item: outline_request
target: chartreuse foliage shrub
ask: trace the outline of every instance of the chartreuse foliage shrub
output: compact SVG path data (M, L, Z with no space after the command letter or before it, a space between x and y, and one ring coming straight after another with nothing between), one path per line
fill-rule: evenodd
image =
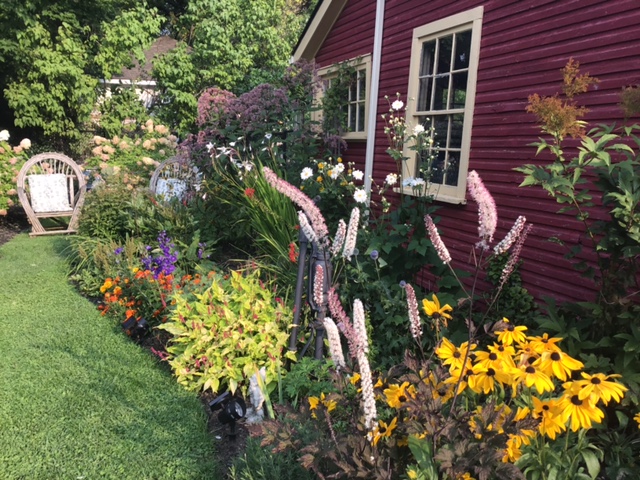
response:
M260 279L260 270L233 271L228 275L213 273L201 289L186 294L178 292L173 296L175 308L170 321L158 327L172 335L167 348L169 362L180 384L192 391L210 390L215 393L225 389L235 392L239 388L244 391L248 385L248 379L262 368L266 368L266 386L269 391L274 388L283 369L283 357L294 359L291 353L285 351L289 336L287 330L292 320L292 310L274 293L272 285L266 284Z

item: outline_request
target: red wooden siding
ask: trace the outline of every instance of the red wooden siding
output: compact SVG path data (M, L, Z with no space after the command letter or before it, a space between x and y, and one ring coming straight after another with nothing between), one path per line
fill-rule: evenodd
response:
M535 158L535 148L527 145L537 140L539 133L534 117L525 112L528 94L536 93L551 95L560 89L561 69L572 56L581 63L581 70L601 79L597 88L582 96L579 101L591 110L586 119L594 124L620 120L622 115L617 105L622 86L640 83L640 5L639 0L487 0L432 0L386 0L378 117L389 109L384 95L394 96L398 92L407 97L412 34L413 28L483 5L484 9L477 89L472 133L470 169L477 170L496 200L499 216L497 241L506 233L518 215L524 215L535 226L524 247L521 273L529 291L539 298L548 295L560 300L584 300L594 296L594 287L589 281L580 277L563 257L564 250L546 239L556 235L571 244L578 242L589 245L580 225L569 215L557 215L558 205L539 188L518 188L523 177L512 169L525 163L541 163L545 157ZM322 66L372 51L376 1L350 0L315 59ZM441 233L459 267L466 264L472 246L477 240L477 216L474 203L466 205L440 204ZM377 127L374 168L374 179L380 183L388 173L396 171L396 166L386 153L387 143L380 120ZM364 165L364 148L354 146L347 157Z

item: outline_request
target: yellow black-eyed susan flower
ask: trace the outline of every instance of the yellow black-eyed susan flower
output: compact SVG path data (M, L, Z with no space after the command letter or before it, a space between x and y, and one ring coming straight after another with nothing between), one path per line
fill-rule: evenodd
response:
M517 383L521 383L530 388L535 387L539 394L543 394L545 392L552 392L556 387L548 375L541 370L532 365L522 365L521 367L513 370L514 378Z
M540 423L538 429L541 434L547 436L554 441L558 434L566 430L566 426L559 408L557 399L541 400L535 397L532 397L534 409L533 412L533 417L539 419Z
M520 343L525 341L526 337L525 331L527 330L527 326L516 326L510 323L507 318L503 318L503 322L506 324L504 328L498 332L498 341L505 345L512 345L515 343Z
M552 352L546 352L537 360L532 364L536 367L543 371L550 376L554 376L560 380L564 381L571 376L572 372L583 368L584 364L561 351L554 351Z
M634 416L634 420L638 423L638 427L640 430L640 413L639 413Z
M451 320L452 316L448 312L452 311L452 307L447 304L441 306L440 302L435 294L432 295L432 301L426 300L428 299L423 299L423 308L426 314L431 317L437 320L442 318L446 326L446 321Z
M592 375L582 372L581 373L583 380L579 380L573 383L581 387L578 395L581 400L590 397L594 404L601 399L606 406L613 398L617 403L621 401L624 394L628 389L624 385L608 379L621 376L616 374L606 375L599 373Z
M565 422L569 419L571 430L574 432L582 428L587 429L591 427L593 422L600 423L604 417L604 413L597 407L593 403L590 398L580 399L579 394L581 387L573 382L568 382L565 386L566 389L564 394L558 402L558 407Z
M468 342L464 342L458 347L451 343L447 338L443 338L440 346L435 349L435 353L442 361L443 365L449 365L451 369L462 369L464 360L469 346ZM477 345L473 344L471 346L471 350L475 349Z
M487 394L494 390L496 381L502 384L511 384L511 376L507 373L499 369L497 370L490 367L488 368L481 365L474 365L473 370L473 375L469 376L468 381L468 385L470 389L477 393L483 393Z
M397 425L397 417L394 417L392 421L388 424L381 420L378 421L378 425L374 428L372 440L372 443L375 447L381 438L390 437L393 431Z
M550 338L547 332L542 335L543 336L528 337L531 347L536 353L540 355L546 352L560 351L560 348L556 344L563 339L559 337L554 337Z
M405 382L400 385L395 384L384 390L388 405L392 408L401 408L404 403L411 398L415 398L416 392L415 387L408 382Z

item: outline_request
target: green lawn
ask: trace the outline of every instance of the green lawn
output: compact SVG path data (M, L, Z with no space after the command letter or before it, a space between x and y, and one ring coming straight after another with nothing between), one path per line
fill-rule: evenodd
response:
M66 281L65 262L57 252L64 241L63 237L31 238L22 234L0 248L0 268L2 283L0 290L0 479L88 479L198 479L219 478L211 440L206 431L206 418L200 402L194 395L183 390L153 356L136 345L123 335Z

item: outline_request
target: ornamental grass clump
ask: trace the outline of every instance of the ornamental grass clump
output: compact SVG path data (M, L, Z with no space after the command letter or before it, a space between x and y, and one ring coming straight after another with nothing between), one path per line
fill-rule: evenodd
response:
M172 335L167 348L169 362L180 384L190 391L210 391L217 393L225 389L235 392L238 388L245 392L250 378L264 366L266 373L266 387L269 392L275 387L279 374L283 371L283 358L295 359L293 353L285 351L288 340L287 329L292 319L292 311L274 291L273 286L262 282L259 269L234 271L227 275L213 273L203 287L188 294L179 291L174 294L175 306L170 321L158 327Z

